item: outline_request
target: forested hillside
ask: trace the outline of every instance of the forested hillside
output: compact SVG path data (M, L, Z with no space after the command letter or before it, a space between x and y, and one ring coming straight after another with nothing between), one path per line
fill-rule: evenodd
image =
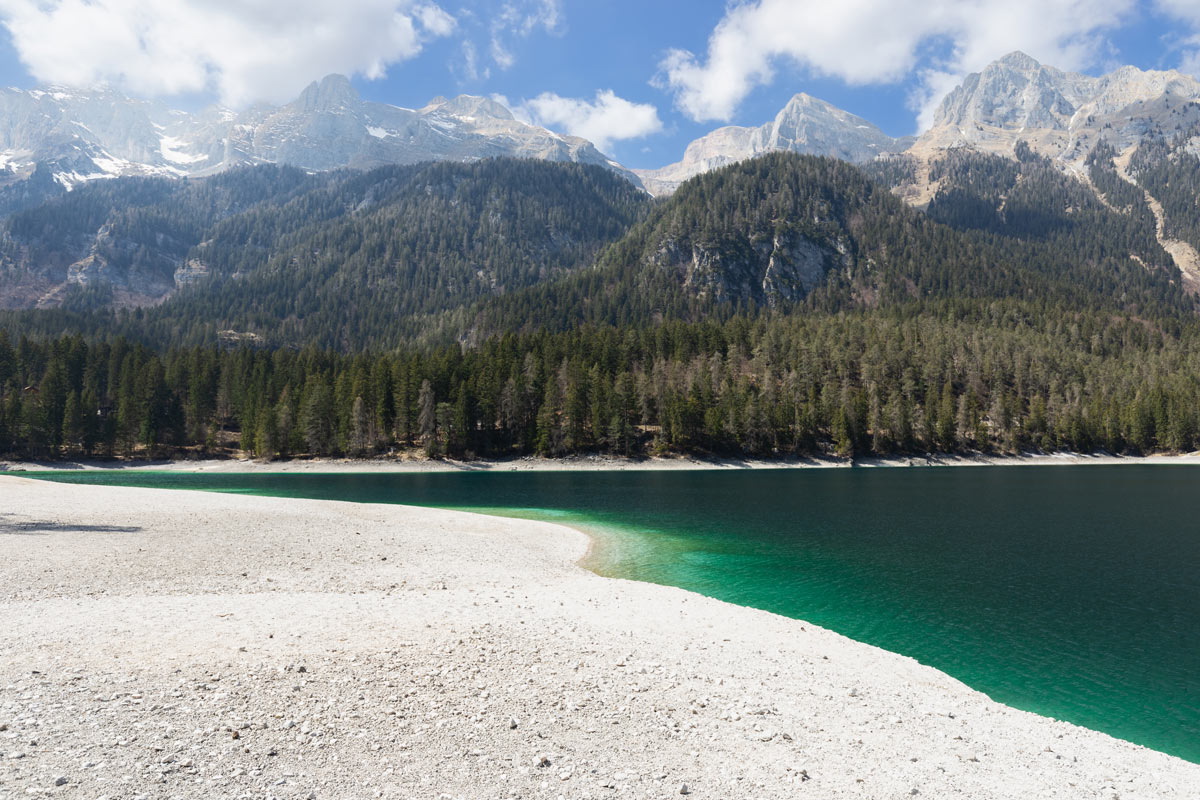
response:
M0 286L20 286L33 272L49 277L36 285L43 290L74 271L85 278L63 292L62 313L25 318L33 325L73 327L89 331L120 329L161 346L216 341L217 331L232 329L286 345L315 344L346 349L385 345L413 332L405 316L448 308L543 281L589 263L601 246L620 237L644 213L650 198L607 169L582 165L499 159L467 164L449 162L310 175L292 168L261 167L234 170L203 181L130 178L92 183L45 204L13 214L0 233ZM163 306L121 316L106 313L114 289L150 298L168 295L180 288Z
M1128 169L1141 187L1145 189L1162 204L1165 215L1165 232L1168 237L1181 240L1200 250L1200 128L1193 128L1171 138L1163 137L1146 139L1135 152Z
M763 307L790 313L833 313L858 309L920 307L934 299L949 307L982 299L1022 299L1048 313L1108 309L1152 315L1192 315L1193 303L1177 289L1178 271L1154 238L1154 219L1131 218L1105 205L1089 187L1056 171L1032 155L1022 164L985 154L950 154L937 168L946 172L945 187L926 214L912 209L850 164L828 159L776 153L704 175L690 181L598 259L598 268L481 304L475 324L488 335L517 327L567 329L581 319L596 324L639 325L661 318L700 320ZM772 291L772 267L802 262L804 246L821 272L801 291Z
M1072 449L1135 453L1200 447L1200 323L1137 188L1116 174L1111 152L1099 147L1090 160L1092 186L1061 174L1027 150L1017 161L958 151L934 165L941 188L926 214L910 208L858 169L834 160L779 153L697 177L664 202L653 203L601 169L498 160L290 178L292 187L216 220L186 258L207 260L208 278L157 307L123 312L80 308L10 314L0 324L0 452L29 457L249 452L261 456L368 455L412 447L433 455L504 457L521 454L686 452L760 456ZM159 191L150 183L121 191ZM31 224L25 211L9 224Z

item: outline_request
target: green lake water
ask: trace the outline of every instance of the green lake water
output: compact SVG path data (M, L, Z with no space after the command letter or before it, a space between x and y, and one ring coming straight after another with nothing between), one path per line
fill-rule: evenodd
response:
M588 565L600 573L687 588L716 598L803 619L931 665L1006 704L1066 720L1200 763L1200 466L1096 466L724 471L498 472L399 474L202 474L115 472L29 474L63 482L205 490L454 508L560 521L592 532L598 542Z

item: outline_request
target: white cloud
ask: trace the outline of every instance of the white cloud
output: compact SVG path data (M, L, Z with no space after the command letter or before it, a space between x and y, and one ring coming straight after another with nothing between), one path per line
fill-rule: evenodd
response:
M512 52L505 47L497 38L493 38L491 45L491 53L493 60L502 70L510 68L515 62L515 57Z
M1181 51L1179 70L1200 77L1200 4L1193 0L1155 0L1158 10L1174 18L1190 28L1190 36L1185 35L1175 44Z
M505 2L495 20L498 28L526 37L539 28L549 33L560 33L564 20L561 0L523 0L523 2Z
M1156 5L1160 11L1185 21L1190 21L1193 26L1200 28L1200 5L1193 0L1156 0Z
M419 21L421 26L431 35L437 37L447 36L454 31L456 24L455 18L436 5L427 4L418 6L414 9L414 15Z
M480 66L477 50L473 42L469 40L464 40L461 46L463 57L462 70L455 70L452 64L451 72L460 72L460 79L471 81L487 80L490 76L490 68Z
M615 141L644 137L661 131L664 127L654 105L635 103L617 96L610 90L597 91L594 101L563 97L547 92L514 108L514 116L545 126L563 130L567 133L589 139L600 151L607 152ZM505 101L505 106L514 107Z
M284 3L273 0L0 0L0 18L10 33L20 59L36 79L46 82L85 86L108 82L138 95L166 95L214 91L223 102L236 106L259 100L280 102L292 98L310 81L329 73L360 74L369 78L383 77L388 65L413 57L428 39L450 34L456 20L436 5L408 0L294 0Z
M696 121L729 119L743 99L756 87L773 82L777 65L782 61L853 84L897 83L919 69L923 84L912 100L927 119L941 89L1010 51L1021 50L1042 61L1066 69L1080 69L1093 64L1103 51L1102 32L1119 24L1135 8L1137 0L839 0L758 0L732 5L712 33L704 59L684 50L671 50L661 62L660 84L674 92L679 109ZM1196 0L1159 0L1163 2L1194 6ZM929 58L930 51L948 51L942 58Z
M538 30L554 35L561 35L564 30L565 20L560 0L510 0L503 4L490 21L490 54L495 64L502 70L510 68L516 61L514 50L516 42L527 39Z

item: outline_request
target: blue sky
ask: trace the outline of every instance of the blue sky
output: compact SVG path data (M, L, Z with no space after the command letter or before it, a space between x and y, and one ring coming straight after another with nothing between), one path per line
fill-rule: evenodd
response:
M1055 66L1098 74L1122 64L1200 73L1200 0L827 0L606 0L339 0L22 0L0 0L0 81L25 88L41 81L85 85L104 81L137 96L154 96L188 108L214 99L236 106L260 100L285 102L309 81L333 71L348 74L367 99L417 108L436 95L479 94L501 97L520 114L554 129L588 136L629 167L655 167L678 159L689 141L719 125L765 123L796 92L804 91L867 118L895 136L916 132L943 93L964 75L1017 48Z

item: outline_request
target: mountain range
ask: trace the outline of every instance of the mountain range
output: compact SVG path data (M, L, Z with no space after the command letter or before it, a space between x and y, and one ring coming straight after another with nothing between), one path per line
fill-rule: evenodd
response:
M107 90L86 91L61 87L0 90L0 185L33 178L39 165L64 190L94 179L124 176L205 177L236 166L270 163L319 170L506 156L594 164L609 168L655 195L668 194L691 176L767 152L783 150L864 163L889 155L908 154L926 163L945 150L962 147L1011 156L1018 139L1065 168L1081 174L1088 154L1101 138L1123 153L1150 134L1179 132L1200 121L1200 81L1176 71L1144 71L1128 65L1099 78L1061 71L1017 51L968 76L942 100L931 128L916 137L892 138L869 121L806 94L796 94L772 120L758 127L722 126L689 144L681 161L656 169L628 170L580 137L562 135L520 120L504 105L482 96L437 97L418 110L362 100L345 76L331 75L310 85L295 101L279 107L259 105L237 112L216 106L194 114L171 109L161 103L132 99ZM910 193L926 203L933 191L926 185ZM41 185L34 195L53 194L55 188Z
M520 121L503 104L481 97L436 98L416 111L362 100L345 78L330 75L284 106L186 113L104 92L57 89L0 91L0 164L0 308L155 305L187 288L313 269L312 279L350 281L340 264L380 262L358 277L370 283L372 270L415 270L422 278L386 279L404 313L431 313L524 288L585 266L652 212L647 191L662 198L706 175L771 152L804 153L858 164L872 180L954 229L1076 237L1096 201L1118 213L1102 224L1129 229L1091 234L1149 269L1175 270L1188 292L1200 291L1200 233L1194 170L1200 163L1200 82L1179 72L1145 72L1128 66L1099 78L1060 71L1015 52L968 77L943 100L932 128L914 139L894 139L865 120L804 94L797 95L765 126L720 128L690 144L681 162L656 170L628 171L587 142ZM850 238L800 226L783 210L775 230L763 223L751 235L731 230L700 238L677 217L654 252L641 249L631 262L677 274L693 294L772 307L801 301L822 284L833 265L846 261ZM530 172L508 167L461 172L432 169L429 162L473 164L511 157L601 171ZM1027 194L1033 184L1064 205L1060 208ZM687 223L714 232L711 218ZM446 225L409 225L441 216ZM221 302L240 304L239 287ZM545 191L542 199L528 197L530 185ZM573 214L594 215L585 226ZM530 240L513 250L513 236Z
M719 128L689 144L681 161L655 170L634 170L647 190L656 195L669 194L683 181L698 174L768 152L784 151L827 156L859 164L889 153L901 152L911 143L911 139L894 139L868 121L801 92L794 96L772 121L758 127L727 126Z
M438 97L416 110L362 100L345 76L331 75L308 86L296 100L281 107L258 105L240 112L214 107L195 114L169 109L161 103L131 99L107 90L85 91L58 87L30 90L0 89L0 164L9 182L30 177L41 163L65 190L94 179L128 176L205 177L240 165L283 164L313 171L344 167L364 169L382 165L442 160L466 161L502 156L596 164L618 171L637 185L637 178L579 137L565 136L517 120L507 108L489 99L465 95L452 99Z
M1088 154L1101 139L1121 153L1138 144L1149 134L1175 135L1200 122L1200 81L1177 71L1144 71L1128 65L1098 78L1064 71L1043 64L1017 51L989 65L979 73L971 74L942 100L929 131L923 132L911 149L915 153L926 155L954 147L967 147L1010 156L1018 139L1069 169L1081 171Z

